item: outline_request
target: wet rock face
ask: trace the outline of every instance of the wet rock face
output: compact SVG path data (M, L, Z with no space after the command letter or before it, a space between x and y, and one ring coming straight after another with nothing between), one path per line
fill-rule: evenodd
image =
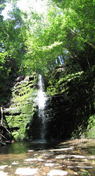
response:
M46 133L46 139L48 140L52 139L50 140L64 140L70 138L75 124L74 125L73 116L73 111L70 105L69 98L68 100L64 94L60 94L56 96L52 96L50 100L49 98L46 109L46 118L47 122L46 127L47 128Z
M34 113L32 120L28 125L29 128L28 128L26 132L27 132L27 136L33 135L32 136L32 140L40 140L41 129L43 124L42 123L41 118L39 118L38 113L38 111Z
M31 123L33 116L34 112L36 111L36 107L34 105L34 100L36 96L37 88L37 75L38 74L34 73L32 75L24 77L25 76L21 76L19 77L15 80L14 87L12 89L12 97L10 101L9 106L6 108L4 108L4 115L6 119L10 130L12 134L16 140L24 140L22 139L29 137L26 135L26 131L29 129L29 125L27 124Z

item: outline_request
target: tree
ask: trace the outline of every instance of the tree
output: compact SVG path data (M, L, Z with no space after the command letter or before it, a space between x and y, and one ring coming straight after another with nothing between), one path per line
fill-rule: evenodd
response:
M18 8L14 6L13 12L11 12L11 18L9 18L6 20L3 19L2 14L1 17L2 17L1 20L0 24L1 28L0 33L1 38L0 39L0 79L1 85L0 83L1 100L1 104L3 103L2 100L5 95L6 98L6 102L8 97L9 100L9 97L11 94L9 86L11 80L12 82L22 70L21 71L23 57L26 52L25 39L26 41L26 28L28 28L25 23L23 19L23 16L24 18L26 14L21 12ZM6 90L6 86L7 88L9 90ZM3 1L2 2L3 4Z
M79 58L80 53L84 52L84 54L87 47L94 51L95 47L94 46L94 37L95 39L94 32L94 4L90 2L89 0L87 4L86 1L75 1L75 3L67 1L66 1L63 6L61 2L58 4L62 7L61 8L57 8L54 4L53 6L49 11L47 16L47 20L44 23L41 17L39 21L37 15L33 17L34 16L30 17L35 20L37 24L35 29L32 24L32 33L31 35L31 30L27 32L29 32L29 36L27 39L28 51L26 55L27 60L26 58L24 61L25 67L30 66L30 69L38 70L42 70L44 66L46 68L43 70L52 70L49 68L52 68L57 65L58 61L60 64L60 61L59 56L63 55L63 64L66 57L68 57L68 53L77 63L81 68L81 62ZM85 57L83 61L83 62L87 63L89 68L90 67L91 59L88 59L88 57ZM82 67L81 69L86 69Z

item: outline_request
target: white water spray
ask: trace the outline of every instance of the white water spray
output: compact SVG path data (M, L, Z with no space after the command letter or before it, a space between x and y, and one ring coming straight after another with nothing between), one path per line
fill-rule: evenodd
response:
M44 85L42 80L42 76L40 75L39 74L38 83L38 88L39 86L38 93L38 108L43 110L45 107L46 99L46 95L43 89L44 89Z
M47 97L46 98L46 93L44 91L44 86L43 82L42 77L43 76L39 75L38 80L38 93L37 97L38 111L38 116L40 119L42 124L41 128L40 141L42 142L46 142L45 137L45 109Z

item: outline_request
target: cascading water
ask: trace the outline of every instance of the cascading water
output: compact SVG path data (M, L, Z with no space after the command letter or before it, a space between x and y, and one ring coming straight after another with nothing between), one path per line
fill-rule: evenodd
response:
M42 77L43 76L39 75L38 80L38 91L37 98L38 112L38 117L39 117L41 122L40 137L40 141L42 142L46 142L45 137L45 109L47 97L46 98L46 93L44 91L44 86L43 82Z

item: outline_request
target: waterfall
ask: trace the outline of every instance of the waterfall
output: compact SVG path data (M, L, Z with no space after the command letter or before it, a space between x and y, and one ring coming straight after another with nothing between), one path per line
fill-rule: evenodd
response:
M39 117L41 122L40 137L40 141L42 142L46 142L45 137L45 109L47 97L46 98L46 93L44 91L44 85L43 80L41 75L39 75L38 80L38 89L37 98L38 112L38 119Z

